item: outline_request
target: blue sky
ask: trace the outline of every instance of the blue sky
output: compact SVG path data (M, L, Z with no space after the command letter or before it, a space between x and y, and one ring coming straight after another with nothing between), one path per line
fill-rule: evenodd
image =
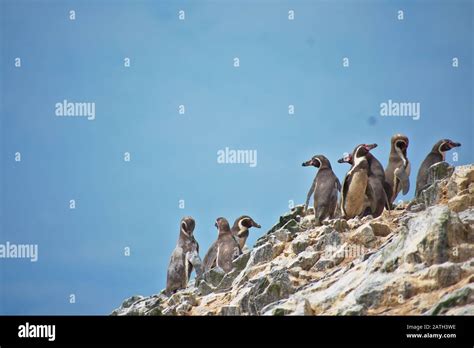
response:
M196 220L195 235L201 246L201 258L217 235L213 223L219 215L232 221L241 214L251 215L263 228L250 231L249 246L287 210L290 199L303 204L316 170L301 167L301 163L317 153L327 156L341 182L348 167L335 161L361 142L380 144L372 153L386 165L391 135L400 132L410 137L409 158L412 164L411 190L405 198L412 198L419 165L436 141L448 137L463 144L457 151L459 165L473 162L473 1L150 1L0 1L1 45L0 242L39 244L39 261L0 259L0 314L107 314L132 294L152 295L164 288L168 261L177 239L180 217L191 214ZM73 102L96 102L96 120L55 117L55 104L66 99ZM408 117L380 117L380 103L390 100L421 103L421 118L415 121ZM258 150L258 164L254 169L244 164L217 164L217 151L225 148ZM186 21L178 21L178 10L186 11ZM295 21L287 21L288 10L295 10ZM131 152L131 162L123 162L123 152ZM405 20L397 21L397 10L403 9ZM125 56L132 60L129 69L122 66ZM452 68L452 57L459 57L459 68ZM185 104L186 115L178 115L179 104ZM349 57L350 67L342 67L342 57ZM22 162L14 162L14 152L21 152ZM76 10L76 21L69 20L69 10ZM288 104L295 105L295 115L288 115ZM76 199L77 208L69 210L69 200ZM233 68L233 58L240 58L240 68ZM21 69L14 66L16 56L22 59ZM69 304L69 294L75 294L77 303ZM126 247L131 247L131 256L123 256ZM185 200L185 209L179 209L179 199Z

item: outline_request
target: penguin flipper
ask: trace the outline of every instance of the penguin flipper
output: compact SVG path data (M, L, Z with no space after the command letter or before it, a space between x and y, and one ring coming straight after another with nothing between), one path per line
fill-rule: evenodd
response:
M396 168L394 172L395 175L397 179L398 179L402 189L403 194L405 195L408 193L410 186L409 178L405 170L400 168Z
M344 178L341 190L341 201L340 199L341 205L341 210L342 216L346 216L346 212L344 208L346 196L350 184L351 178L351 176L347 174L346 174L345 178Z
M313 181L311 186L307 194L306 203L305 201L304 211L307 211L308 206L309 202L310 199L312 195L315 190L316 181L316 177Z
M336 176L336 187L339 192L340 192L342 187L340 182L338 178Z

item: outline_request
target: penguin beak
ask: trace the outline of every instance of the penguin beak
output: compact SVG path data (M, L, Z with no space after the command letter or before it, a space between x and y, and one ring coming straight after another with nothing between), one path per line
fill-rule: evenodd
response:
M449 144L450 148L459 147L461 146L461 143L456 143L452 142Z
M372 149L377 147L378 146L375 142L374 144L367 144L364 146L368 152L369 151L372 150Z
M215 227L218 228L218 224L216 220L215 225Z
M310 166L312 164L312 160L308 160L310 161L304 162L303 161L302 166L306 167L304 166Z
M261 228L261 225L260 225L254 221L252 221L252 226L257 228Z
M339 161L336 162L341 163L345 163L345 158L344 157L337 160Z

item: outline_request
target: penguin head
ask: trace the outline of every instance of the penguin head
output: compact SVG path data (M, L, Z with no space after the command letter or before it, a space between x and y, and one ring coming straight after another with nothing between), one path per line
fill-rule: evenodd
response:
M361 144L357 146L356 147L353 152L352 159L353 157L353 161L359 158L367 156L372 149L378 146L375 143L373 144Z
M346 153L344 153L343 157L338 160L338 163L344 163L353 164L353 159L352 154Z
M220 217L216 219L215 226L218 230L220 232L230 231L230 227L228 221L224 217Z
M236 219L235 223L233 228L237 228L240 230L248 229L252 227L261 228L261 225L260 225L253 220L250 216L244 215Z
M191 216L187 216L182 218L180 228L181 232L189 236L192 236L195 226L195 221Z
M331 168L330 162L329 161L325 156L321 155L316 155L311 158L311 159L307 161L302 163L302 166L313 166L317 168L327 167Z
M453 142L452 140L448 139L442 139L435 144L434 149L441 153L451 150L452 148L461 146L461 144L459 143Z
M402 134L396 134L392 136L391 141L392 147L395 147L401 150L402 151L406 151L409 145L409 141L408 137Z

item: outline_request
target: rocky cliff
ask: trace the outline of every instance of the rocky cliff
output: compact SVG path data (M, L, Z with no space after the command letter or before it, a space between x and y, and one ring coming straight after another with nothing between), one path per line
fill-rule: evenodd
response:
M254 247L234 261L235 269L227 274L218 268L205 273L202 278L191 282L187 288L167 297L162 293L148 297L134 296L126 300L112 315L409 315L474 315L474 164L454 168L443 162L435 165L430 170L430 185L417 200L400 204L393 210L375 219L368 218L347 220L336 219L320 227L313 227L313 215L304 216L301 205L279 218L279 222L257 241Z

